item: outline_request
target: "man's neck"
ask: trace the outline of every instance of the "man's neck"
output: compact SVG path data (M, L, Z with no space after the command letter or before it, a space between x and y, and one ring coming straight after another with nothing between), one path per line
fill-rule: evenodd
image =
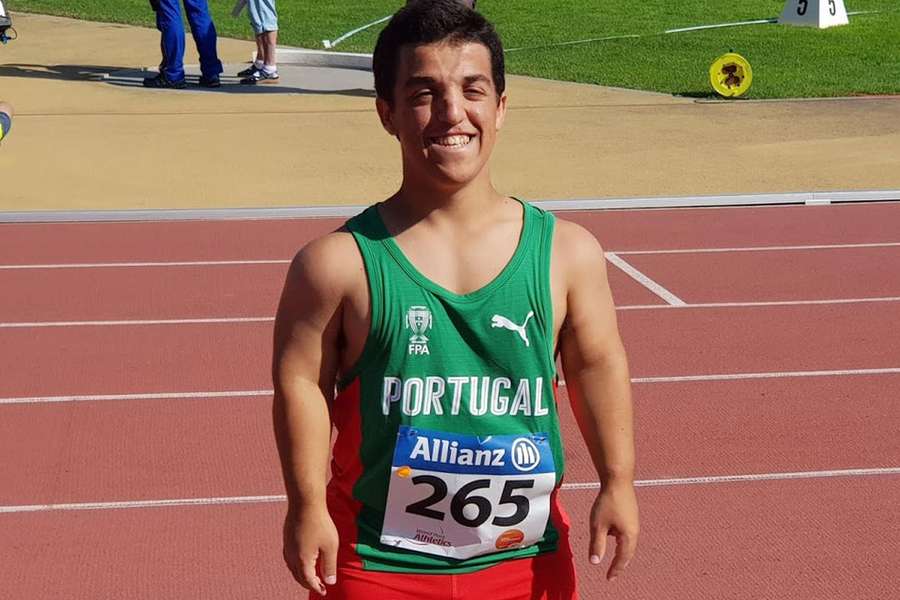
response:
M399 191L389 199L388 203L395 219L403 222L403 228L423 220L442 220L449 219L462 223L481 220L501 203L505 199L494 187L488 174L484 173L476 179L461 187L440 186L424 184L405 178Z

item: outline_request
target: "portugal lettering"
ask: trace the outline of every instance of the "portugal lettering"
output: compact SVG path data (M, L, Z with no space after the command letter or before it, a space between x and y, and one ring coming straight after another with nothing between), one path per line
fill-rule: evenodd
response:
M404 416L433 415L457 415L461 413L476 416L490 414L498 416L546 416L550 412L544 404L543 377L532 379L521 378L517 382L505 377L430 377L402 379L397 377L385 377L383 381L382 404L383 415L387 415L399 409Z

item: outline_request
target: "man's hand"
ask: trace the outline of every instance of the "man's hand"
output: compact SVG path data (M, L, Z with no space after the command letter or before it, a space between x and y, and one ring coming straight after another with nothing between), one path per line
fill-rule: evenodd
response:
M607 580L613 580L623 572L635 554L639 532L639 523L637 502L633 484L629 483L611 483L603 487L593 505L590 518L591 538L589 548L591 564L597 565L601 563L606 552L607 536L613 536L617 539L615 553L607 574Z
M323 596L327 594L325 585L334 585L336 581L336 571L338 540L337 530L325 506L300 509L295 512L289 511L284 523L284 558L296 581L305 588ZM320 573L317 573L317 563L320 567Z

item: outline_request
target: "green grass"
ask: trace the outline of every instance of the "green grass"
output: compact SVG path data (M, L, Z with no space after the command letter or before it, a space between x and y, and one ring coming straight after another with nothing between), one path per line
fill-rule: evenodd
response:
M732 49L744 55L754 67L754 82L749 96L756 98L813 97L900 93L900 11L896 0L844 0L848 11L888 10L884 13L851 16L851 25L823 30L768 24L665 35L657 35L664 29L777 17L783 8L784 0L743 0L734 3L717 0L525 0L480 0L479 9L496 24L507 48L543 46L559 42L634 33L645 37L560 47L546 47L512 52L506 55L509 73L698 96L711 95L707 68L716 57ZM280 0L281 44L320 48L322 39L333 39L344 32L388 14L403 4L403 0L352 2L328 0ZM145 0L9 0L8 10L46 13L94 20L153 26L153 14ZM229 15L234 0L209 0L220 35L250 39L250 30L245 14L236 19ZM339 50L371 52L379 26L341 43Z

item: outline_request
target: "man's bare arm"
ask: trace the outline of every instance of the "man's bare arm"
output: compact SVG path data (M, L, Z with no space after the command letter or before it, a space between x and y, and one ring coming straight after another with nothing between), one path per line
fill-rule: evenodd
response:
M289 270L275 322L273 368L274 397L273 420L288 500L288 512L285 524L285 558L297 581L309 589L324 595L326 589L316 570L317 560L325 583L332 584L336 573L337 532L327 510L325 495L330 447L331 423L329 411L339 360L341 309L349 284L349 272L341 255L347 248L349 234L335 233L310 244L298 253Z
M632 407L628 363L618 330L614 305L607 278L605 258L602 249L593 236L581 227L567 222L559 222L556 264L562 264L567 281L566 318L560 334L560 348L568 392L576 419L603 486L591 512L591 563L599 563L605 553L607 534L617 538L616 553L608 573L610 580L622 572L635 552L638 533L638 513L633 484L635 462Z

